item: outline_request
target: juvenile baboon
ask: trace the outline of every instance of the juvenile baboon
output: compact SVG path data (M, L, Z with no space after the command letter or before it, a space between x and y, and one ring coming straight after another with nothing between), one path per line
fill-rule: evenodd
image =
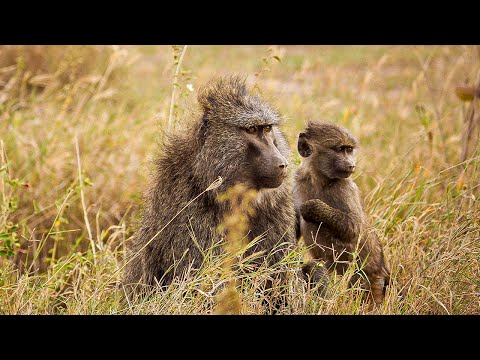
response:
M287 175L288 158L292 155L287 142L278 126L280 118L278 113L268 104L256 96L247 93L244 81L237 77L227 77L210 82L199 94L198 101L201 107L201 116L186 129L167 135L155 164L153 182L145 198L144 214L140 227L134 236L127 259L134 259L127 263L124 275L124 284L168 285L176 275L183 275L189 266L198 269L202 266L203 257L202 252L221 240L222 236L216 230L229 209L227 203L218 201L218 194L238 183L257 190L259 195L253 205L254 215L249 216L248 237L250 241L264 233L264 238L249 249L246 255L262 250L269 264L277 263L283 256L285 249L295 242L295 213L291 191L291 180ZM176 216L185 205L212 184L220 176L223 180L222 185L216 189L205 193ZM196 244L192 238L191 233L195 234ZM165 226L164 230L154 237Z
M369 281L363 283L370 292L376 304L382 302L389 279L389 272L385 264L382 244L370 227L369 220L364 211L358 187L350 177L355 169L355 152L359 142L345 129L330 123L309 122L305 131L299 134L298 150L303 159L294 176L294 198L296 210L299 217L299 235L303 236L306 245L311 247L311 253L315 259L324 261L328 269L335 268L337 272L344 273L352 259L352 255L358 246L358 265L363 264L363 270ZM355 281L359 276L353 276Z

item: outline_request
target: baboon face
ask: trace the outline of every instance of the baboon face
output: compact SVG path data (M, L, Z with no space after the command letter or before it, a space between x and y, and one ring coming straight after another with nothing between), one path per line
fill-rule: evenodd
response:
M266 119L255 121L248 122L243 126L233 125L228 122L210 124L209 133L205 141L204 151L213 152L205 157L206 161L204 166L216 176L222 176L227 187L241 182L254 189L275 188L279 187L287 177L287 173L289 151L288 146L279 128Z
M300 133L298 143L298 151L302 157L308 158L313 167L323 175L331 179L347 178L352 175L355 170L356 165L355 154L357 145L357 141L348 131L333 124L320 124L310 123L305 132Z
M287 175L287 171L288 161L281 153L277 147L277 139L275 135L277 131L272 123L265 125L253 125L242 129L242 135L246 144L245 161L247 173L253 186L258 189L265 188L275 188L281 185Z

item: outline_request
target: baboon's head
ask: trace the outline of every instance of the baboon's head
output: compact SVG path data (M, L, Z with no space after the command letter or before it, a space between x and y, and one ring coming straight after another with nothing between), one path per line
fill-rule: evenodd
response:
M309 121L305 131L299 134L298 145L298 150L301 156L308 159L309 163L313 168L316 171L330 179L348 178L355 170L356 163L355 158L355 151L358 145L357 141L346 129L330 123L322 123Z
M273 108L256 96L249 95L246 90L245 81L237 77L230 77L217 79L209 83L200 93L198 99L203 111L202 122L199 128L199 135L202 146L199 156L204 167L203 172L211 179L221 176L228 185L240 182L245 183L257 189L279 187L287 176L288 159L290 155L289 147L278 126L279 120L279 115Z

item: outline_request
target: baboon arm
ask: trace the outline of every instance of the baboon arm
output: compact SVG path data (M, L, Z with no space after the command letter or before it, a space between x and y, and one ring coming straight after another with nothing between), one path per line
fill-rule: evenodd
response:
M348 242L356 241L360 232L361 226L361 219L352 214L347 214L337 209L333 208L319 199L313 199L305 202L300 208L300 212L305 221L321 223L325 224L337 237L343 241Z
M300 222L300 218L301 216L299 211L296 207L295 212L295 229L296 239L297 241L300 239L301 235Z

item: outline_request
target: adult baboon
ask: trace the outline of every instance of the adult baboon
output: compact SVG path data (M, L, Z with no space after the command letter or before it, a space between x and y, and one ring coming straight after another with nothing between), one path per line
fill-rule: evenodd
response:
M358 245L358 264L363 264L363 269L369 281L363 284L370 290L376 304L384 299L385 288L389 280L389 272L385 264L382 244L370 227L368 218L364 211L358 187L350 177L355 169L355 150L358 144L356 139L345 129L330 123L309 122L306 130L299 135L298 150L303 159L302 163L295 173L294 195L297 212L300 216L300 232L306 244L311 247L311 253L315 259L325 261L327 268L335 268L340 273L344 273Z
M228 209L227 203L218 201L217 195L236 183L243 183L246 187L258 190L258 196L254 204L254 215L249 216L248 237L250 241L264 233L264 238L253 246L246 255L262 250L269 264L277 263L283 256L285 249L295 241L295 215L291 190L291 181L287 176L287 167L291 152L279 126L279 114L269 105L258 97L247 94L245 82L237 77L227 77L210 82L199 94L198 101L201 107L201 116L184 130L167 135L155 164L153 181L146 195L142 222L132 241L124 275L124 284L168 285L176 275L182 275L190 266L196 269L201 267L203 259L202 252L218 242L222 236L216 230ZM178 213L187 203L205 190L220 176L223 180L222 186L203 194L183 211ZM191 231L195 236L198 245L192 240ZM278 245L284 243L283 250Z

